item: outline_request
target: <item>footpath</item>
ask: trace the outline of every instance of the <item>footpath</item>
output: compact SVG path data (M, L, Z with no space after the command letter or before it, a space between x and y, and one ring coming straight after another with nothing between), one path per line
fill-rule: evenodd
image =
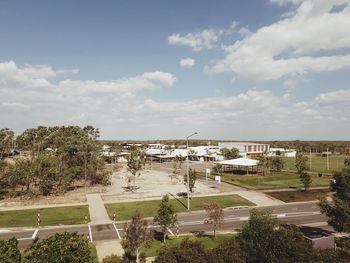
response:
M100 194L87 194L86 196L89 207L90 219L90 225L110 224L112 223L105 208L104 203L102 199ZM99 262L102 262L102 259L111 254L116 254L122 256L124 252L121 245L121 240L115 239L116 240L100 241L95 242L98 258Z

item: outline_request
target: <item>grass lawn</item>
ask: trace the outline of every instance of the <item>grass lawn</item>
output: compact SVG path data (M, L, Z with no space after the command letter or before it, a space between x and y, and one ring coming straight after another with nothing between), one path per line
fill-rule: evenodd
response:
M90 243L89 245L90 249L90 253L93 259L93 263L99 263L98 258L96 247L93 243Z
M329 170L327 170L327 158L318 156L316 157L312 156L311 161L312 165L310 171L316 172L331 173L335 171L339 171L343 169L345 166L344 167L344 162L345 156L329 156ZM284 169L291 170L296 170L295 163L295 158L289 157L280 157L284 160L285 166L284 164ZM308 157L307 167L309 168L309 159Z
M84 206L58 207L56 208L31 209L14 211L8 211L0 212L0 227L33 227L37 226L37 215L39 211L41 215L41 226L56 225L61 225L82 224L85 220L85 216L89 216L88 206L86 205Z
M112 219L114 211L116 214L116 220L125 220L130 219L135 210L139 210L145 217L150 217L155 216L157 212L160 204L160 200L154 200L150 201L144 201L130 202L120 203L104 204L111 219ZM203 205L208 202L215 202L219 203L221 207L226 208L224 207L238 206L243 205L250 206L255 205L247 200L237 195L229 195L227 196L219 196L197 197L192 198L191 205L191 211L199 210L203 210ZM187 211L186 204L187 206L187 198L180 198L178 199L170 199L170 201L174 206L177 212L183 212Z
M222 181L247 188L256 190L286 188L303 188L299 178L299 174L291 173L279 172L281 173L274 173L269 175L263 176L253 176L241 175L226 173L222 173ZM316 176L312 176L312 182L311 187L322 186L329 186L329 184L331 177L326 176L320 177ZM217 174L213 174L214 177Z
M204 247L208 249L213 248L214 248L224 241L225 240L234 237L234 234L219 234L221 235L217 235L216 239L215 239L211 236L206 235L197 237L193 236L188 237L192 240L197 240L203 243ZM151 245L146 251L146 257L152 257L157 255L157 251L163 247L164 245L165 244L160 241L156 240L154 240ZM181 236L179 237L172 237L166 241L166 244L176 245L180 244L182 240L186 238L185 236Z
M325 197L329 191L328 189L320 189L318 190L309 190L305 192L306 191L285 191L277 192L279 191L266 193L267 194L273 197L288 203L289 202L309 201L313 201L318 199L320 197Z

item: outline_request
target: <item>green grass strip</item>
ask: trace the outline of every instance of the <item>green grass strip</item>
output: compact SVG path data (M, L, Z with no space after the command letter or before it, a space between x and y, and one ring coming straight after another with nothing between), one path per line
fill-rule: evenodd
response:
M37 226L38 213L40 212L41 223L40 224L41 226L60 225L66 225L81 224L85 223L85 216L88 216L89 221L89 214L88 205L80 206L59 207L53 208L31 209L12 211L6 211L0 212L0 227L33 227Z
M116 220L126 220L130 219L135 210L139 210L145 217L151 217L155 216L159 208L160 200L154 200L150 201L145 201L129 202L119 203L105 204L108 214L112 220L113 216L113 213L116 213ZM192 198L191 205L191 210L194 211L199 210L203 210L203 204L210 202L216 202L223 208L227 207L236 206L253 206L253 203L243 198L238 195L228 195L226 196L219 196L197 197ZM183 212L187 211L187 198L180 198L178 199L171 199L170 201L174 206L177 212Z

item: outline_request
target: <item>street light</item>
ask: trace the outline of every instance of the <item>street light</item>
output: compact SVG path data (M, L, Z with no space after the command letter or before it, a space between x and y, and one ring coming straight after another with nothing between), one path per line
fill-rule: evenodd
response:
M189 138L199 133L196 132L186 137L187 153L187 207L189 211L190 209L190 205L189 188Z

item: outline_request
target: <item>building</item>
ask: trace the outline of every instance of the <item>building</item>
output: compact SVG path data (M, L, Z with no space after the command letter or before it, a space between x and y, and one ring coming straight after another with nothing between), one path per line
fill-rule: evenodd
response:
M269 152L270 146L269 144L256 143L248 142L219 142L219 145L218 143L220 149L225 148L231 149L234 148L238 149L240 153L243 157L256 157L260 155L266 154Z
M273 156L290 157L296 157L297 151L294 149L277 148L270 148L268 156Z

